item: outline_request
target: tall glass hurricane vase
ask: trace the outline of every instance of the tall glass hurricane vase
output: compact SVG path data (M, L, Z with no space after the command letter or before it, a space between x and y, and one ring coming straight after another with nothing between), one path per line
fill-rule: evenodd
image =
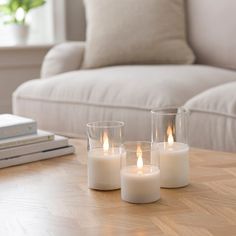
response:
M189 157L188 134L188 118L189 114L184 108L180 107L180 108L155 109L151 111L152 125L152 144L158 147L159 153L160 162L161 182L161 187L168 188L174 188L187 186L189 182L188 178L189 174Z
M123 133L124 123L119 121L100 121L98 122L94 122L87 124L88 150L88 184L89 188L93 189L102 190L112 190L120 188L120 178L121 158L125 155L123 147Z

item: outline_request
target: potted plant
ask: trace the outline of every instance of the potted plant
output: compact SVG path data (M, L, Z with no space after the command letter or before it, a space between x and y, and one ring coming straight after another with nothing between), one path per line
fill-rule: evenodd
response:
M46 0L6 0L5 4L0 4L0 13L5 17L5 21L4 23L10 26L10 29L14 38L15 42L19 44L23 44L27 42L28 37L29 33L29 26L26 22L26 19L29 12L33 9L41 6L45 4Z

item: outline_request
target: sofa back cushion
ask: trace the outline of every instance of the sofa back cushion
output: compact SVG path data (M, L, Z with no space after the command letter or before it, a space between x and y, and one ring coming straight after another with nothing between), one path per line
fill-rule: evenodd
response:
M197 63L205 64L227 68L236 70L236 0L187 0L187 14L188 34L189 42L195 53L197 61Z
M132 64L191 64L194 60L194 56L192 51L186 43L184 0L93 0L85 0L85 4L87 21L86 49L84 57L83 68L93 68L106 66Z

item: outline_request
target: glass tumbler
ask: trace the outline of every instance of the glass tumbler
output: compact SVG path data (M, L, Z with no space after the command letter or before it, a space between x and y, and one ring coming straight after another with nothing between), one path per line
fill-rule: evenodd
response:
M118 121L98 121L98 122L87 123L88 152L88 187L92 189L103 190L112 190L120 188L120 176L121 158L125 155L123 147L123 134L124 122Z
M128 142L124 144L126 155L122 160L121 181L121 196L123 200L128 202L135 203L148 203L156 201L160 198L160 171L158 165L158 154L156 149L152 147L151 142Z
M188 121L189 113L184 108L180 107L181 108L170 108L151 110L152 126L152 144L159 149L160 163L161 183L161 187L168 188L175 188L187 186L189 182L188 178L189 174L189 157L188 134Z

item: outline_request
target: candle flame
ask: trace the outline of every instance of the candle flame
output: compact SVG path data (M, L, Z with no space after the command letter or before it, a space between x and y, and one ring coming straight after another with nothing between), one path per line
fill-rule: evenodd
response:
M137 160L137 165L138 169L141 169L143 166L142 151L141 147L139 146L137 146L137 149L136 154L138 159Z
M167 132L168 140L168 145L172 146L174 142L173 134L171 126L168 126Z
M109 149L109 142L107 132L104 132L103 137L103 150L107 152Z

